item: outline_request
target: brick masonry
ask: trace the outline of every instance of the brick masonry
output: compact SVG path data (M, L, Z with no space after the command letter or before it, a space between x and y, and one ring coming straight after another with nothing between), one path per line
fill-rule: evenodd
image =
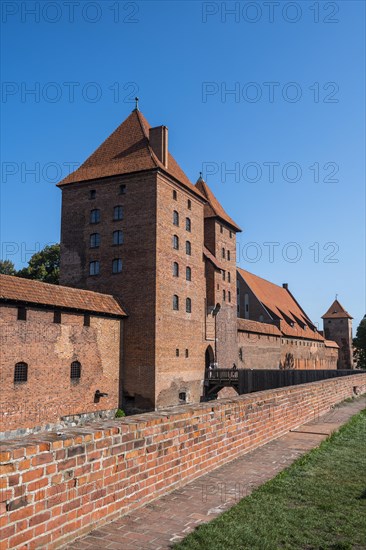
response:
M180 407L158 413L148 413L133 417L64 430L61 437L51 432L0 443L1 500L2 526L0 534L4 549L35 548L40 547L57 548L124 513L131 511L244 454L329 411L332 406L354 395L366 392L366 374L361 374L257 393L220 401Z

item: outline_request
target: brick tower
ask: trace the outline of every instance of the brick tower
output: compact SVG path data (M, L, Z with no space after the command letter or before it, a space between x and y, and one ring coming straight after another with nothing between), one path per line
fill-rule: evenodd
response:
M198 402L202 394L206 346L205 331L206 295L204 250L204 206L207 200L198 187L193 185L168 151L168 130L164 125L152 129L137 107L130 115L79 168L58 184L62 191L61 264L61 284L113 294L121 301L128 315L124 327L121 367L122 386L121 405L127 408L147 410L187 402ZM235 298L235 271L233 263L232 276L232 299ZM231 251L235 262L234 244Z
M353 369L352 334L352 318L348 312L343 307L337 299L336 299L325 314L322 316L324 331L324 335L327 340L334 340L339 346L339 352L338 369Z

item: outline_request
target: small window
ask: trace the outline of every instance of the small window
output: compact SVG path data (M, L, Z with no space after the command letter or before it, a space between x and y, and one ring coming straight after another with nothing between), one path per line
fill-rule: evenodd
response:
M17 319L26 321L27 317L27 311L25 307L18 307L17 315Z
M94 209L90 211L90 223L92 224L99 223L100 221L100 210L98 209Z
M116 206L115 205L113 212L113 220L122 220L123 218L123 207L120 205Z
M186 279L187 281L191 281L191 269L190 267L186 267Z
M230 230L229 233L230 238L232 238L233 234L232 230L231 232Z
M217 290L221 289L220 288L220 285L218 283L217 285Z
M180 349L176 348L176 357L179 357L179 350Z
M27 382L28 376L28 367L27 363L23 362L19 362L15 365L14 374L14 383L22 383Z
M90 190L89 193L89 198L91 199L95 199L96 197L96 190Z
M118 273L122 272L122 259L118 258L119 259L114 259L112 262L112 272L114 273Z
M174 210L173 215L173 223L175 226L179 226L179 214L178 212Z
M178 277L179 275L179 264L177 262L173 262L173 275L174 277Z
M230 252L228 249L227 254L227 259L230 260Z
M173 197L173 200L177 200L177 191L175 190L174 189L172 193Z
M228 301L231 302L231 293L232 292L228 291Z
M223 301L226 301L226 292L227 291L223 290Z
M224 269L222 272L222 278L225 282L226 275Z
M192 207L191 200L188 199L187 202L187 206L190 211L191 209L191 205Z
M98 261L91 261L89 265L89 273L91 276L98 275L99 275L100 271L100 262Z
M222 248L222 258L225 258L225 248Z
M173 310L179 310L179 297L176 295L174 295L173 298Z
M53 322L57 324L60 324L61 322L61 311L56 310L55 312L54 310L54 317Z
M71 363L70 372L70 378L73 380L79 380L81 377L81 365L79 361L74 361Z
M191 255L191 245L190 241L186 241L186 253L187 255Z
M179 395L179 400L185 402L186 402L186 392L180 392Z
M126 186L125 184L121 184L119 187L119 194L122 195L126 193Z
M189 232L191 232L191 222L190 218L187 217L186 220L186 230Z
M90 325L90 315L89 313L85 313L84 316L84 326L85 326L89 327Z
M224 226L220 225L220 233L223 233L223 227Z
M124 240L123 237L123 233L121 230L117 230L113 232L113 243L114 245L118 245L123 244Z
M179 237L176 235L174 235L173 238L173 248L177 250L179 249Z
M185 349L185 357L188 358L189 356L189 350L187 349Z
M230 284L231 280L231 274L229 271L227 275L228 275L228 281Z
M186 311L187 313L191 313L192 309L191 299L190 298L186 298Z
M100 245L100 234L98 233L94 233L90 235L90 248L98 248Z

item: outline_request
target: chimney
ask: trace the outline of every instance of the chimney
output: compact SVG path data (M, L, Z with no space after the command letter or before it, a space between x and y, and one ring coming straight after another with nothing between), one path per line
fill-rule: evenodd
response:
M149 133L149 137L150 145L153 151L159 160L164 166L166 168L168 168L168 128L165 126L159 126L154 128L150 128Z
M288 290L288 283L283 283L282 286L284 289Z

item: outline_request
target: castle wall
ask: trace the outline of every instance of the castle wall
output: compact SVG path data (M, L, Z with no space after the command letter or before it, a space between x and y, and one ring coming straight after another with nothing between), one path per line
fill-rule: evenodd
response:
M324 326L324 334L325 338L336 341L339 346L339 354L338 369L348 369L353 368L352 338L352 320L347 318L335 318L329 319L327 318L323 320Z
M281 353L281 336L269 334L262 334L239 331L238 334L238 357L237 364L238 368L251 369L280 369Z

